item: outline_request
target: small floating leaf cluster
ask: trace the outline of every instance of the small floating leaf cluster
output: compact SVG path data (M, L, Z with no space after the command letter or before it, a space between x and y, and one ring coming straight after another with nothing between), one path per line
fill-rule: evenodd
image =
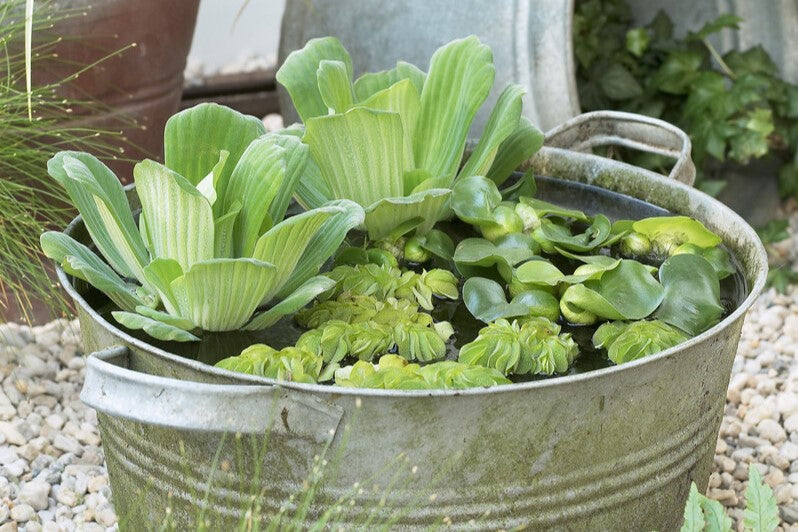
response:
M209 103L178 113L166 124L164 165L147 159L136 166L134 175L141 211L132 208L119 182L103 164L86 153L61 152L49 164L50 175L62 183L80 212L98 253L62 233L43 234L41 247L68 272L104 292L117 308L111 315L122 325L165 341L199 341L207 332L266 329L282 320L303 328L293 344L280 350L258 343L216 364L223 369L288 381L386 389L454 389L489 386L568 373L581 353L571 333L577 327L593 327L593 345L618 364L653 354L684 341L716 324L722 315L719 281L735 270L718 237L696 220L679 216L615 221L600 213L593 215L537 199L535 178L513 172L541 146L542 134L521 116L521 89L512 85L502 92L471 155L464 158L466 134L494 81L491 51L474 37L452 41L434 53L428 73L401 61L394 69L353 79L351 59L336 38L315 39L288 57L276 78L287 88L304 124L267 134L259 121ZM460 337L450 321L461 308L483 326L474 337ZM291 197L307 210L286 218Z

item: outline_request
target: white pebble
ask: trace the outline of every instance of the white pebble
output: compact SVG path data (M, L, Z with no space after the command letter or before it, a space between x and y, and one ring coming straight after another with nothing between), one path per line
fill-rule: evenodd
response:
M14 520L20 522L26 522L32 518L34 514L34 509L30 505L26 504L18 504L11 508L10 517Z
M36 510L44 510L48 508L48 498L50 491L50 485L45 482L36 480L32 480L24 484L20 491L19 497L20 501L31 506Z
M787 437L785 430L779 423L771 419L764 419L757 424L757 429L761 437L765 438L774 443L778 443L784 441Z

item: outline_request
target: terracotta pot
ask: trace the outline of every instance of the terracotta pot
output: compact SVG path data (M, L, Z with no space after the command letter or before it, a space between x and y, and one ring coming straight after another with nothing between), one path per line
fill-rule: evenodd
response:
M58 61L43 63L33 74L34 85L51 82L70 76L81 65L90 65L115 52L125 48L121 53L102 61L59 89L64 98L99 101L100 106L92 114L78 112L76 121L89 127L108 128L123 131L127 140L120 139L118 144L125 150L121 157L129 161L111 161L110 165L125 183L131 180L133 162L146 157L161 158L163 146L163 130L166 120L178 110L183 88L183 73L191 44L200 0L57 0L55 9L85 9L86 16L72 16L58 22L52 31L63 39L56 47Z

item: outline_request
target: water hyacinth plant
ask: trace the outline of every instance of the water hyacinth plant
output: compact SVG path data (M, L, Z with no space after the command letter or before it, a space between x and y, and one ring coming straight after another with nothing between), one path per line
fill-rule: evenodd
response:
M172 116L165 129L165 165L147 159L134 167L134 180L142 208L137 224L123 189L113 172L92 156L84 153L60 152L47 164L51 176L63 185L80 212L93 241L108 264L89 249L63 233L47 232L40 238L44 253L59 262L68 273L85 280L103 292L121 309L112 316L127 328L142 329L159 340L196 341L195 330L216 331L265 328L298 309L335 284L332 280L315 274L340 245L349 230L363 221L363 211L356 203L346 200L334 201L284 220L288 205L308 158L308 148L291 135L266 134L261 121L214 104L202 104Z

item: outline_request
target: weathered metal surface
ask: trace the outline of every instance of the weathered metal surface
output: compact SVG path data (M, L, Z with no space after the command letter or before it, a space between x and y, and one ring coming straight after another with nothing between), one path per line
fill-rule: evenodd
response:
M742 18L739 31L724 30L710 39L723 53L733 49L742 50L761 45L769 54L780 69L783 76L793 83L798 83L798 9L798 0L769 0L765 2L746 0L648 0L628 2L637 23L642 25L651 21L658 11L663 10L674 20L677 34L684 35L688 30L697 31L706 23L724 14L733 14Z
M487 4L481 0L407 0L388 2L377 0L304 0L287 2L283 16L279 53L280 63L292 51L303 47L310 38L332 35L339 38L352 56L356 76L363 73L393 68L398 60L408 61L426 70L432 53L439 47L453 39L475 34L493 50L496 73L493 91L475 119L472 133L481 131L491 109L503 87L510 83L519 83L528 90L524 98L524 113L536 124L545 130L574 116L579 112L572 48L571 25L574 0L501 0ZM281 110L288 124L298 119L286 92L280 88Z
M611 160L562 148L546 147L525 165L540 174L565 178L542 180L538 193L545 199L565 198L593 213L612 201L623 215L640 216L662 213L659 208L590 187L594 184L701 220L720 235L739 261L747 288L736 310L715 327L675 348L641 360L588 373L487 389L420 391L358 390L288 383L227 372L159 350L126 334L93 311L62 270L59 277L77 304L87 351L119 346L116 352L90 356L84 398L100 410L99 419L117 511L133 524L159 525L167 515L180 528L193 528L199 515L225 529L239 523L254 492L262 515L274 514L283 503L295 508L298 499L289 500L320 467L314 455L326 456L333 465L301 522L308 523L330 508L343 507L333 520L345 527L362 525L372 511L371 527L390 520L395 528L411 528L450 519L456 529L493 529L527 526L531 529L616 530L676 530L691 480L705 488L743 317L764 284L767 257L754 231L726 206L678 181ZM259 422L226 420L216 430L209 404L228 412L240 408L242 420L263 415ZM187 388L203 402L183 401L176 412L166 403ZM295 418L308 407L323 422L294 425ZM69 229L79 241L88 238L78 220ZM232 404L240 392L255 403ZM264 425L273 427L264 446ZM578 135L566 144L578 145L584 140Z

